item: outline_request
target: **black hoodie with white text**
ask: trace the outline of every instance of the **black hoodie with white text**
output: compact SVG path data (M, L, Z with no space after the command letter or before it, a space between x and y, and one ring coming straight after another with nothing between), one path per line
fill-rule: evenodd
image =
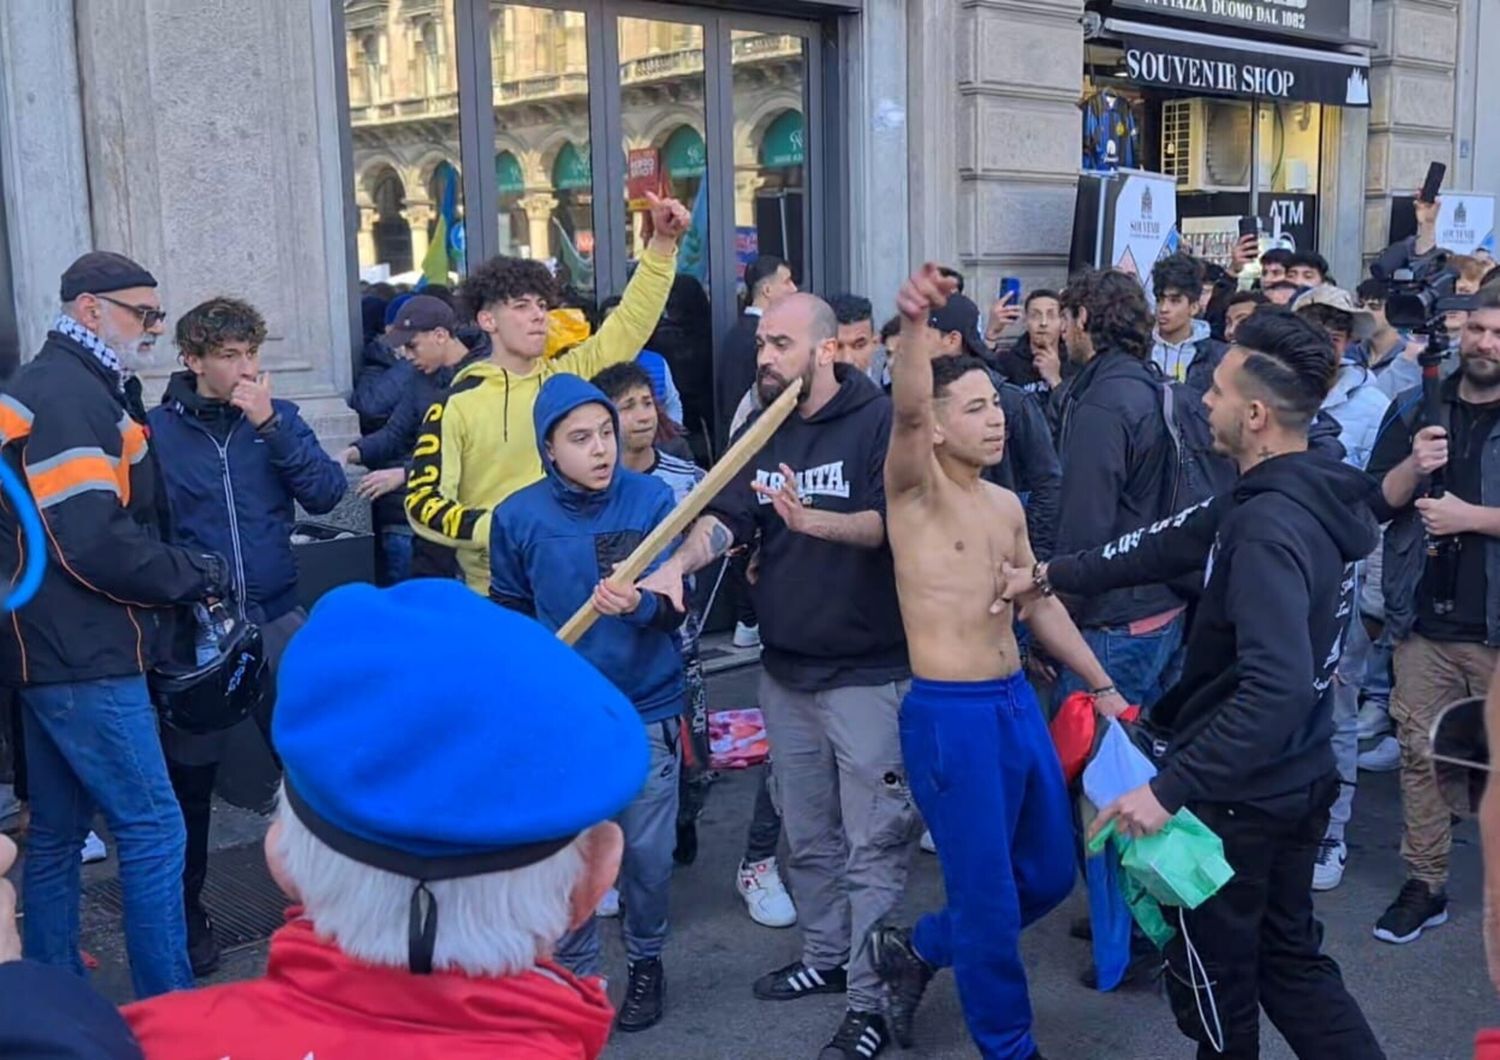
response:
M1333 679L1354 606L1354 564L1373 550L1379 534L1367 502L1374 485L1358 470L1311 451L1274 456L1243 474L1232 491L1092 551L1053 559L1046 570L1050 583L1061 592L1088 594L1126 585L1159 582L1200 569L1205 586L1188 636L1183 676L1152 709L1151 721L1172 736L1164 766L1150 786L1168 812L1195 802L1254 802L1292 793L1334 772L1332 698L1322 695Z
M800 496L808 507L836 513L885 512L884 465L892 418L891 400L863 372L842 363L834 368L840 388L811 418L794 411L735 480L710 505L709 511L733 533L736 545L751 545L760 534L760 572L752 593L760 623L764 669L780 683L802 691L883 684L908 678L910 671L896 591L893 562L888 543L872 549L831 542L790 531L769 501L751 490L751 482L777 487L782 481L782 463L794 471Z

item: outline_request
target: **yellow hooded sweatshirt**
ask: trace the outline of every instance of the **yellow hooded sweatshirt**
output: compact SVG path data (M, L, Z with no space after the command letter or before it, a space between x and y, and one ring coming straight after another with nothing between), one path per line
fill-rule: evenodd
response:
M493 510L511 494L544 477L533 424L533 407L544 380L563 371L588 378L609 366L634 359L660 321L674 277L676 258L645 250L616 310L595 334L555 359L539 358L530 374L516 375L486 359L467 365L457 374L445 394L425 413L414 450L405 503L409 521L417 535L454 548L467 585L476 592L489 594L489 528Z

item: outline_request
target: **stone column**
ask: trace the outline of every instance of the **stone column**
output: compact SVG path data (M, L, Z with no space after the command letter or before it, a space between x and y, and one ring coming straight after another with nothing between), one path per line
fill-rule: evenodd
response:
M0 4L0 162L6 194L4 208L19 342L23 360L36 352L58 307L58 280L69 263L93 245L73 10L72 4ZM110 249L127 249L116 244L103 243Z
M758 169L744 170L737 170L735 177L735 224L741 227L754 226L755 222L754 210L756 193L765 181Z
M525 211L528 219L530 246L530 256L535 259L547 257L550 244L550 223L559 200L548 191L536 191L528 194L520 200L520 204Z
M361 268L378 263L374 236L374 226L378 218L378 209L362 195L358 206L359 226L357 232L358 263Z
M1368 261L1388 244L1390 202L1393 195L1413 193L1421 184L1430 161L1437 160L1454 167L1455 72L1458 58L1459 0L1373 0L1372 34L1378 45L1372 60L1364 251Z
M1083 65L1082 0L968 0L957 13L957 123L952 140L912 155L923 160L945 155L954 158L958 175L956 225L958 266L965 272L981 310L986 310L1002 275L1018 275L1026 288L1058 284L1065 278L1080 161L1081 119L1078 104Z
M864 17L856 21L856 31L848 34L850 57L849 102L846 129L852 163L850 177L850 289L863 293L878 307L891 307L900 284L910 270L912 225L905 223L909 194L908 140L910 111L909 82L921 79L914 69L909 75L906 0L866 0Z
M908 198L911 266L928 259L958 264L958 159L964 148L958 141L959 87L947 72L955 69L955 53L959 46L960 22L973 19L970 11L961 12L954 0L910 0L907 6L908 142Z
M1371 109L1324 106L1321 111L1324 125L1318 192L1320 196L1318 245L1329 261L1335 277L1352 291L1364 273L1365 188L1368 168L1367 150ZM1350 0L1350 32L1354 39L1371 39L1371 0Z
M354 418L341 399L353 376L355 299L348 252L347 196L339 145L342 116L336 105L337 54L326 0L289 0L274 4L205 5L197 0L76 0L71 4L2 4L3 8L74 8L84 111L90 204L97 246L128 252L157 271L166 304L176 313L213 294L232 293L253 302L266 317L270 331L262 355L280 396L296 398L327 446L354 432ZM69 79L59 73L43 84L66 87ZM171 61L159 61L163 42L170 42ZM159 393L160 379L147 379L147 393ZM170 368L162 356L158 376Z
M427 202L417 202L409 201L400 212L401 216L407 223L410 230L413 262L412 269L421 270L429 245L429 226L435 216L432 204Z

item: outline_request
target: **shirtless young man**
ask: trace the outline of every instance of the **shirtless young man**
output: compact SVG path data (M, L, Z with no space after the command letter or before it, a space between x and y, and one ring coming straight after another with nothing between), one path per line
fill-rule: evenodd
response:
M970 1034L986 1060L1026 1060L1039 1055L1030 1032L1031 1014L1018 942L1021 929L1054 908L1069 893L1076 872L1071 811L1061 771L1040 706L1023 673L1009 603L1000 599L1005 565L1029 569L1035 563L1017 496L981 479L981 471L1002 458L1005 426L1000 400L982 361L968 356L934 356L939 338L928 319L954 288L930 263L904 285L897 301L903 318L902 355L892 366L894 417L885 470L888 529L914 678L900 715L901 742L912 792L938 847L949 907L921 919L911 931L878 927L870 937L877 964L890 989L892 1029L899 1042L910 1045L912 1016L930 978L940 967L953 966ZM1058 600L1044 596L1023 614L1034 636L1051 655L1089 680L1101 712L1117 713L1126 706Z

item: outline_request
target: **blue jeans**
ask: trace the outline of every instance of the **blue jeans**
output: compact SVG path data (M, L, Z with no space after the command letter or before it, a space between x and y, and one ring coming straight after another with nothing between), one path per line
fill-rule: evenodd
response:
M1126 702L1148 710L1162 696L1180 673L1180 665L1174 665L1183 639L1184 616L1180 613L1164 626L1145 634L1132 635L1126 627L1085 627L1079 631ZM1088 683L1068 669L1060 674L1056 689L1057 703L1076 690L1089 691Z
M195 985L188 959L182 889L185 843L184 820L170 784L144 676L28 686L19 691L26 714L25 731L32 813L23 877L26 911L23 942L26 957L86 974L79 954L80 850L96 810L102 813L116 844L124 903L124 932L135 994L139 999Z
M912 936L916 951L934 967L952 967L967 1027L985 1060L1025 1060L1035 1052L1025 971L1018 948L1020 930L1055 908L1070 892L1076 871L1071 810L1058 759L1035 695L1021 673L1003 680L971 683L914 680L900 712L901 741L912 793L936 844L947 896L947 908L918 920Z
M379 529L379 584L384 587L397 584L410 578L413 550L413 533L406 527L386 528Z
M667 720L646 725L652 760L643 788L617 818L624 836L624 848L618 884L626 954L629 964L661 956L668 931L668 914L679 795L680 746L678 718ZM590 917L582 926L564 936L554 951L557 962L578 976L601 974L598 917Z

